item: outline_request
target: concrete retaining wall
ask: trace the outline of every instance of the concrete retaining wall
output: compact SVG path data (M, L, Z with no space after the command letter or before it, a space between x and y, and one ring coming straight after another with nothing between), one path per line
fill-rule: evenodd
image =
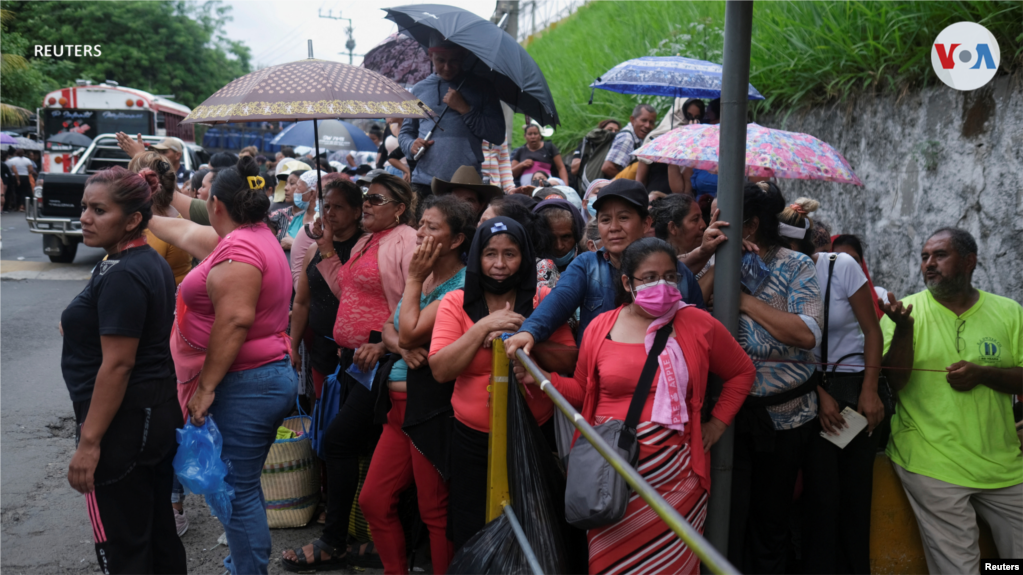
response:
M818 216L830 225L834 233L855 233L865 242L866 259L875 285L884 287L900 296L925 289L919 266L920 247L933 230L952 225L971 231L979 245L978 266L973 278L975 287L1023 302L1023 79L1002 77L975 92L958 92L942 85L901 97L862 97L850 103L760 118L762 125L811 134L829 143L847 158L865 187L798 180L784 180L780 182L787 201L805 195L823 203Z

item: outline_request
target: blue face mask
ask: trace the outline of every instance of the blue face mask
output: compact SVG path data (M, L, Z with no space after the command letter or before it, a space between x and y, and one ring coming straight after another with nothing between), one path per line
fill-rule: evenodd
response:
M560 269L567 267L573 260L576 255L576 251L574 247L563 256L551 259L556 266Z
M755 294L757 290L770 275L770 270L757 254L751 252L744 252L741 263L741 275L740 282L751 294Z
M587 206L587 210L593 220L597 218L597 213L596 209L592 206L592 199L591 201Z
M309 205L309 201L304 200L303 197L304 193L293 197L293 202L296 207L303 210L307 209Z

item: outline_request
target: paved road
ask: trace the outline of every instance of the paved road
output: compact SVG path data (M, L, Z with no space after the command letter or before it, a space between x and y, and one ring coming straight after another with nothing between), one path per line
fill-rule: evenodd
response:
M2 214L0 222L3 243L0 256L0 314L0 421L1 493L0 502L3 542L2 570L13 573L92 573L96 564L82 497L66 485L66 467L74 448L72 411L60 370L61 339L56 327L63 308L84 286L91 267L102 258L102 250L80 249L76 264L55 266L43 255L40 236L29 233L22 214ZM15 280L17 277L68 277L64 280Z
M0 218L3 245L0 249L0 390L0 524L2 547L0 567L5 574L95 574L97 566L84 498L68 486L66 479L67 466L75 449L73 413L60 370L61 340L57 327L62 310L85 285L92 267L103 258L104 251L80 245L75 264L50 264L42 249L40 236L28 232L22 215L5 213ZM190 573L221 575L224 571L221 562L228 552L224 546L214 548L222 529L218 521L211 517L202 499L191 495L186 500L186 510L192 525L182 539L187 549ZM279 558L282 549L300 546L319 536L318 528L274 530L270 573L282 573Z

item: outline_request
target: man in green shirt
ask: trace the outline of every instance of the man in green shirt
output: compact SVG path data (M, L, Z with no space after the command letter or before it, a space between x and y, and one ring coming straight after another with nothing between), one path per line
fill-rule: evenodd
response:
M945 227L931 235L922 248L920 267L927 289L898 301L889 293L881 325L885 338L885 355L882 362L889 380L900 393L887 450L918 520L930 574L980 572L979 533L976 516L978 512L991 527L1001 558L1023 558L1023 459L1012 413L1012 395L1023 393L1023 308L1013 300L974 289L971 279L977 264L977 243L967 231Z

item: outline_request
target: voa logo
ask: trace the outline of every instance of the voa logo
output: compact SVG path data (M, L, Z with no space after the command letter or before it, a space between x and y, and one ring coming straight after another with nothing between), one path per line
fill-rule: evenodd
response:
M931 55L932 66L940 80L955 90L968 91L977 89L987 84L996 74L1000 61L1000 51L996 39L984 26L971 22L958 22L947 27L939 33L932 46Z

